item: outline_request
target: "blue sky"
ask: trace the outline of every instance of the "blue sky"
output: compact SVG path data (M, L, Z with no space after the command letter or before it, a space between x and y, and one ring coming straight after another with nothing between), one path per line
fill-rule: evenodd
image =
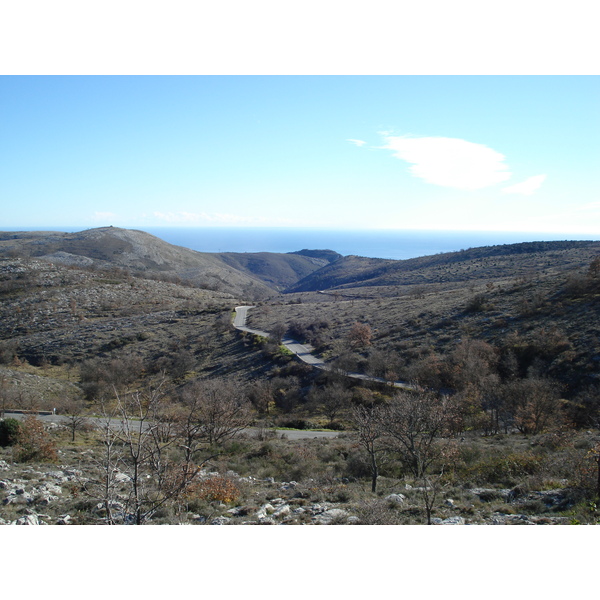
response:
M0 228L88 227L225 226L430 229L556 232L600 235L600 195L597 188L600 157L600 78L596 76L322 76L0 76Z

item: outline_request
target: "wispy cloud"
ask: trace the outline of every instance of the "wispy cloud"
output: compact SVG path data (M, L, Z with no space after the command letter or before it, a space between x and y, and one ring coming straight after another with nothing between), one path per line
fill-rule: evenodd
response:
M346 141L350 142L354 144L359 147L365 145L366 143L365 141L356 139L347 139Z
M524 181L502 189L503 192L511 194L532 195L542 184L545 180L547 176L544 174L530 177Z
M392 151L396 157L411 164L410 171L413 175L429 183L440 186L466 190L474 190L492 186L505 181L511 177L504 155L484 145L457 138L435 137L411 137L386 135L384 148Z

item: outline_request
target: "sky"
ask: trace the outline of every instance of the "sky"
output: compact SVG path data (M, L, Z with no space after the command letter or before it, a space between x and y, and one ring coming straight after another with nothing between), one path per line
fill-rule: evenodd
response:
M111 225L123 227L304 227L346 229L386 229L543 232L600 236L600 197L597 180L600 162L600 79L598 75L320 74L65 75L42 74L29 68L0 70L0 128L0 229L79 229Z
M0 228L88 227L233 226L531 231L600 234L600 196L598 186L600 154L600 79L596 76L4 76L0 78Z

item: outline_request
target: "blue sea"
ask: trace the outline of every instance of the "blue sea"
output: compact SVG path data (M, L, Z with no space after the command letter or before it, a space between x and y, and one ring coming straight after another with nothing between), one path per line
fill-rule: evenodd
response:
M148 227L144 230L170 243L205 252L271 252L284 253L307 249L330 249L342 254L391 259L405 259L477 247L535 241L578 240L600 240L600 236L538 233L496 232L475 232L404 230L341 230L286 228L161 228Z
M342 254L391 259L405 259L477 247L535 241L578 240L600 240L600 235L595 236L587 234L502 232L399 230L339 230L299 228L224 228L219 227L203 228L168 227L130 227L148 232L170 243L203 252L268 252L285 253L306 249L330 249ZM90 227L4 228L0 226L0 230L8 231L40 229L71 232L84 230Z

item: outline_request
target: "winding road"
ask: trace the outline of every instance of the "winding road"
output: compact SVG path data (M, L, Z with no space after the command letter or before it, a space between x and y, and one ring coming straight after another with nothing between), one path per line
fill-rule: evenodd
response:
M324 370L332 370L324 361L313 354L314 348L309 345L301 343L288 337L284 337L281 344L290 351L302 361L316 368ZM264 331L253 329L246 327L247 317L248 310L254 307L246 305L235 308L236 313L234 318L233 325L238 330L266 337L270 337L269 333ZM362 373L344 372L345 376L366 381L371 381L386 384L398 388L415 390L415 386L400 381L390 382L382 378L367 375Z

